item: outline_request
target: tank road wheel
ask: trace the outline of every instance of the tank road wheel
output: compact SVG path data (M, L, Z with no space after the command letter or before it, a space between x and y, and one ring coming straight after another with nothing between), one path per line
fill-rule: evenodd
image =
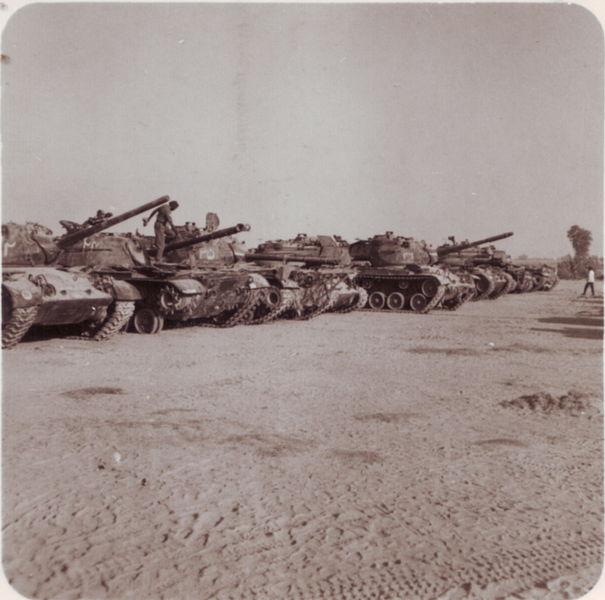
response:
M264 296L263 302L268 308L273 309L279 306L282 302L282 297L281 293L279 289L275 287L271 287L271 288L267 290Z
M157 293L157 302L160 309L166 314L172 314L181 309L184 301L184 297L178 289L170 285L164 285Z
M386 302L386 298L385 294L381 292L375 291L369 295L368 303L369 307L375 310L382 310L384 307Z
M33 324L35 320L37 312L37 307L28 307L26 308L16 308L11 311L8 320L3 317L2 338L2 348L10 348L18 344Z
M405 302L405 298L403 294L399 292L391 292L388 296L386 302L387 306L390 310L397 311L403 310Z
M136 332L142 334L155 334L160 332L164 324L164 318L151 308L143 307L136 310L133 320L133 325Z
M109 316L91 338L96 341L103 341L114 335L125 328L134 311L134 302L115 301L110 309Z
M421 285L421 290L426 298L431 298L435 296L439 288L438 282L433 279L428 279L423 281Z
M420 293L415 293L417 294L412 295L409 302L410 304L410 308L415 312L421 312L425 309L428 304L428 299L424 295Z

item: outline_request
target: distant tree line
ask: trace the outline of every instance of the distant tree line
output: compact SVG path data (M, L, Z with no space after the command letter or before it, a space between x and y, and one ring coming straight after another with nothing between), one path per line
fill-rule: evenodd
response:
M573 256L570 254L560 259L557 264L559 277L563 279L575 279L585 277L590 265L595 271L597 277L603 278L603 258L594 255L590 256L590 247L593 240L592 233L588 230L574 224L567 232L567 236L572 246L574 252Z

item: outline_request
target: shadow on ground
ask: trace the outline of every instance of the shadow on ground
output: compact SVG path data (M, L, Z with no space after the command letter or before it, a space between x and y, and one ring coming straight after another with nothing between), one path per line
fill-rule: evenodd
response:
M537 320L542 323L570 325L592 327L599 327L603 328L604 320L602 317L594 316L578 316L574 317L561 317L541 318Z
M595 297L593 298L584 298L578 299L584 307L584 310L576 312L575 316L557 317L556 316L537 319L537 322L554 325L567 325L572 327L550 328L532 328L532 331L559 333L569 338L598 340L604 337L603 333L604 323L603 301L602 297Z
M531 331L559 333L569 338L584 339L595 339L593 340L603 339L603 328L589 328L565 327L561 329L535 328L531 328Z
M81 331L81 327L74 325L63 325L59 326L47 326L41 327L35 326L28 330L21 343L31 343L49 340L56 338L85 339L80 336Z

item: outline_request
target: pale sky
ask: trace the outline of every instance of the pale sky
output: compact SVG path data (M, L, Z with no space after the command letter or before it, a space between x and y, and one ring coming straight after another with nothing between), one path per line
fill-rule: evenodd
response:
M58 219L83 220L100 208L123 211L167 193L181 203L174 220L203 222L206 211L218 212L223 226L246 221L253 229L243 237L253 246L261 239L289 237L299 232L342 235L351 241L389 230L440 244L450 235L474 239L513 229L515 236L498 245L516 255L561 256L572 250L564 234L573 223L593 230L596 253L603 241L603 33L597 20L582 7L561 5L331 5L37 4L16 12L4 30L1 51L9 57L2 69L3 221L36 220L60 232ZM117 229L141 227L140 216Z

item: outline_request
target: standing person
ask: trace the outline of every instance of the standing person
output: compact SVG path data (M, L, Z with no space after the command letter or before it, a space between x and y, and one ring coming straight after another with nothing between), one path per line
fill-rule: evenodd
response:
M155 241L157 250L156 255L156 261L161 261L165 246L166 237L175 237L176 235L171 215L171 212L177 209L179 205L177 201L170 201L167 205L165 204L155 209L148 217L143 219L144 227L156 213L157 215L154 226L155 236Z
M210 233L218 229L220 223L218 215L216 213L209 212L206 214L205 229L206 233Z
M594 287L595 277L595 273L593 267L589 264L586 278L586 282L582 296L585 296L589 287L591 290L593 298L595 295Z

